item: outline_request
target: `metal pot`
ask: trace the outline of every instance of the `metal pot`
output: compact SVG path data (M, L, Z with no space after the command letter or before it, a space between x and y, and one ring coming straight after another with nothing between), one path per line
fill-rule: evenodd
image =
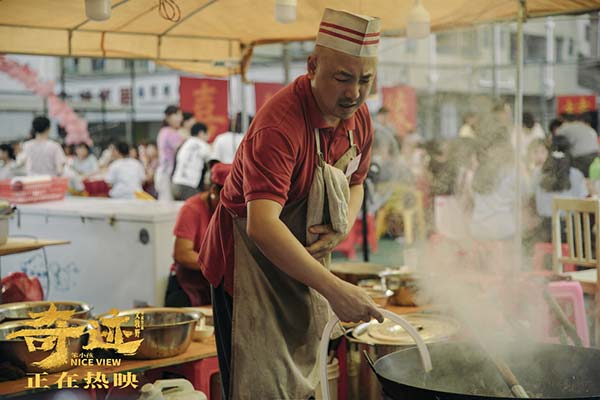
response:
M358 282L358 286L364 289L366 293L370 296L377 305L381 307L385 307L393 293L393 292L381 284L381 280L373 279L368 279L366 280L362 280Z
M364 356L362 351L366 351L372 360L376 360L386 355L397 351L415 346L413 339L399 326L386 319L381 325L376 321L362 324L347 333L348 350L347 355L348 387L349 399L364 400L380 400L382 396L381 387ZM436 314L415 313L402 316L418 330L426 343L434 343L448 340L456 336L460 330L460 326L456 320Z
M23 321L11 321L0 324L0 350L1 358L7 360L27 373L45 372L50 373L59 372L71 369L71 361L72 355L80 353L82 347L87 340L87 332L77 338L66 338L67 356L67 363L54 368L43 368L33 365L34 362L39 362L48 357L56 350L43 350L29 351L25 339L21 338L8 339L6 338L9 334L20 331L24 329L38 329L31 326L30 321L21 320ZM87 326L89 330L92 328L88 321L77 319L68 320L68 327L83 326ZM42 339L50 335L36 335L35 339ZM39 347L40 343L36 341L36 346Z
M11 321L31 319L29 313L33 312L37 313L47 311L50 307L51 303L55 305L58 311L74 310L73 319L89 319L91 308L88 304L81 302L55 301L35 301L33 302L19 302L0 305L0 322L5 321Z
M378 278L379 273L387 269L388 267L383 265L370 263L356 262L341 262L339 263L332 263L330 270L333 274L348 282L356 285L361 280L372 278Z
M476 345L460 342L448 342L428 345L432 361L433 369L429 374L424 373L418 352L415 348L402 350L385 356L375 362L373 368L387 396L392 399L437 400L510 399L514 398L492 362ZM600 399L600 350L596 349L561 345L531 343L527 347L503 354L504 360L532 399Z
M143 339L140 346L131 358L140 359L154 359L171 357L185 352L191 343L196 324L201 317L200 313L178 308L139 308L120 312L116 315L105 314L99 317L101 330L106 332L109 328L104 325L102 319L108 319L116 317L130 317L120 325L123 332L129 338L124 338L124 342ZM135 315L140 315L143 320L143 328L139 333L139 337L135 337Z
M390 304L398 306L416 306L416 298L418 291L417 281L415 277L411 272L400 269L398 270L385 270L379 274L381 280L385 285L385 287L393 292L393 296L390 299Z

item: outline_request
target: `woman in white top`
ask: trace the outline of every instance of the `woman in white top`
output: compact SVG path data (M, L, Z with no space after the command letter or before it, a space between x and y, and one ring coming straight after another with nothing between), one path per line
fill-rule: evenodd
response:
M24 162L26 166L27 175L45 175L58 176L62 175L66 159L63 149L57 142L49 139L50 126L50 120L45 117L41 116L34 118L32 125L32 133L34 138L24 143L23 146L22 158L19 162Z
M117 153L117 159L110 164L106 175L105 180L111 187L109 194L110 198L128 199L132 199L136 198L136 193L143 191L142 186L145 179L145 172L143 166L140 161L129 157L129 152L130 148L128 144L121 142L116 145Z

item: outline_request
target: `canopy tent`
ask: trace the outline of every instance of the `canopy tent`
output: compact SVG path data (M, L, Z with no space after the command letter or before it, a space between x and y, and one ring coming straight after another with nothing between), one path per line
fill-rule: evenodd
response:
M186 71L221 76L240 72L240 61L248 58L254 45L259 44L313 39L324 8L331 7L381 17L384 35L399 36L404 34L406 15L414 4L414 0L298 0L297 21L290 24L278 24L274 18L274 0L170 0L180 7L181 17L178 23L162 18L159 13L159 0L112 0L112 15L109 20L98 22L86 19L84 0L2 0L0 4L0 52L79 57L104 57L150 59L169 67ZM421 0L430 13L432 30L438 31L485 22L516 20L519 6L518 1L496 0ZM526 17L583 12L600 9L600 0L528 0L526 4Z

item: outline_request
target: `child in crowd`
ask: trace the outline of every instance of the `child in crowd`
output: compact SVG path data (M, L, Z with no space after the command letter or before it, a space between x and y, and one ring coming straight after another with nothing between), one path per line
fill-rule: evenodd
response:
M111 187L109 194L111 198L128 199L132 199L136 198L136 193L142 192L142 185L145 179L145 172L143 166L140 161L130 158L130 146L126 143L121 142L116 145L117 155L117 159L110 164L106 175L105 180Z

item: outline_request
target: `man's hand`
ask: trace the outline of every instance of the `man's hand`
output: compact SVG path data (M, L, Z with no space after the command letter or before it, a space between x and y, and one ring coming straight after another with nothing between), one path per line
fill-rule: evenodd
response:
M361 288L344 281L338 278L335 287L330 291L324 294L329 302L332 309L341 321L346 322L358 322L362 321L366 322L370 321L372 317L376 319L380 322L383 322L384 318L377 308L377 306L369 295Z
M310 233L319 234L319 239L311 245L305 248L316 260L321 260L334 250L336 246L346 238L346 234L344 234L333 231L330 225L314 225L309 228Z

